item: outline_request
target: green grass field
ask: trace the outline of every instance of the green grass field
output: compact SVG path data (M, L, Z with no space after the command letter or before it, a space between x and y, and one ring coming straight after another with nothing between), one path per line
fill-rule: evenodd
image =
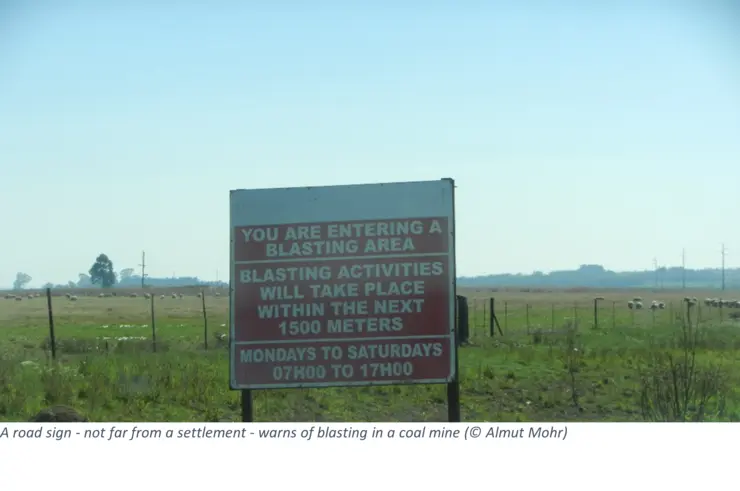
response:
M740 309L720 309L697 305L687 314L683 296L718 297L718 292L574 291L502 291L479 289L459 292L469 297L471 342L459 349L462 416L464 421L623 421L664 420L740 421L740 355L739 322L730 317ZM228 332L228 303L226 295L207 295L208 347L206 351L201 299L191 290L182 298L172 298L169 290L157 293L155 303L156 353L153 348L150 303L142 298L81 296L74 303L61 295L53 298L57 362L50 362L48 315L45 297L0 302L0 421L24 421L43 408L56 404L70 405L95 421L240 421L240 397L228 387L228 340L221 336ZM445 421L447 416L445 386L392 386L388 387L255 391L255 419L259 421ZM628 310L627 301L636 296L643 297L646 308L653 299L666 302L665 310ZM489 335L489 297L495 297L495 312L504 334ZM603 297L598 306L598 326L594 326L593 297ZM740 298L740 294L725 292L724 298Z

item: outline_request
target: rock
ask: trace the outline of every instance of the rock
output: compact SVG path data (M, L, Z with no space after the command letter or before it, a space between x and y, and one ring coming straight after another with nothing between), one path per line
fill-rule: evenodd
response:
M42 410L31 419L28 421L33 422L88 422L88 419L84 417L74 409L67 406L57 405Z

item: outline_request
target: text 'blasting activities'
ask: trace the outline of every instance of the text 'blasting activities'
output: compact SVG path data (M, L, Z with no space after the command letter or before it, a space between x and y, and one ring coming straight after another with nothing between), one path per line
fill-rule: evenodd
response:
M112 425L99 426L94 424L74 425L74 430L67 425L63 427L31 424L0 426L0 440L46 440L61 441L71 439L81 439L111 441L160 440L164 439L195 440L203 439L296 440L400 440L422 439L435 440L523 439L548 440L565 440L568 433L568 426L540 425L519 426L515 425L425 425L383 425L383 428L373 426L361 429L351 425L301 425L297 428L257 428L253 425L236 425L232 428L215 428L204 425L186 425L180 424L162 425L166 428L142 427L131 425L124 427Z

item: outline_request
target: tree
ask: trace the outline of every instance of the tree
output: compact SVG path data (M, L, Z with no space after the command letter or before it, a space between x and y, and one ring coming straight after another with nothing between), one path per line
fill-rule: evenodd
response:
M19 271L16 275L16 279L14 280L13 287L14 290L21 290L32 280L31 276L27 274Z
M104 288L108 288L112 286L116 283L116 274L114 270L112 261L104 254L100 254L96 259L95 263L92 266L89 271L90 279L93 284L99 284Z
M79 273L78 278L79 276L79 279L77 283L77 287L84 288L92 286L92 284L91 277L88 275L83 273Z
M126 269L122 269L119 273L119 281L122 283L126 281L132 276L134 272L134 268L124 268Z

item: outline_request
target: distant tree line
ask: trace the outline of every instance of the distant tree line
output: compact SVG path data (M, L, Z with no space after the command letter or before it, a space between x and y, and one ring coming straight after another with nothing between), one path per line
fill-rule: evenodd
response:
M655 270L618 272L608 270L600 265L582 265L576 270L564 270L545 273L537 271L531 274L500 274L458 278L458 285L468 287L559 287L650 288L681 288L685 279L686 288L707 289L720 288L722 281L722 269L685 269L685 276L682 267L662 268ZM725 289L740 289L740 268L725 269Z
M653 270L618 272L607 270L602 265L582 265L576 270L565 270L546 273L536 271L531 274L500 274L458 278L458 285L466 287L548 287L559 288L563 287L620 288L681 288L685 282L687 288L707 289L720 288L722 283L722 273L720 269L683 269L679 267L663 268ZM65 284L46 284L43 288L91 288L97 286L104 288L133 288L140 287L142 283L140 275L136 275L133 268L125 268L116 273L111 260L104 254L100 254L96 259L87 274L81 272L76 281L71 280ZM151 277L147 275L144 284L149 287L188 286L197 285L225 287L229 284L222 281L205 281L191 276L163 278ZM725 289L740 289L740 268L725 269ZM26 287L32 280L31 276L20 271L14 280L13 289L20 290Z
M77 281L71 280L64 284L45 283L44 288L63 288L67 289L78 288L92 288L97 286L103 288L132 288L141 287L143 278L134 274L134 268L125 268L116 273L112 260L105 254L100 254L95 260L87 273L79 273ZM146 287L189 286L197 285L204 286L214 286L225 287L229 284L218 281L203 281L196 277L181 277L161 278L151 277L147 275L144 283ZM13 290L22 290L32 281L32 277L26 273L18 272L13 284Z

